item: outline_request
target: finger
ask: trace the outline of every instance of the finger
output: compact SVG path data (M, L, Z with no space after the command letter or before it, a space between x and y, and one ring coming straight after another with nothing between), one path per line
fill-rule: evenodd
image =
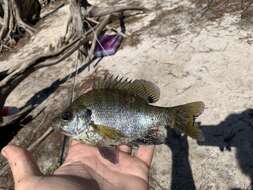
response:
M132 150L131 147L130 147L126 145L119 145L118 148L119 150L128 154L131 154Z
M149 167L152 161L154 151L154 147L156 146L153 145L140 145L136 153L135 152L135 156L144 162L145 162Z
M7 146L3 148L1 152L3 156L7 159L11 169L14 179L14 181L16 185L24 179L28 177L42 175L37 165L32 158L31 154L27 151L17 146L13 145L7 145Z

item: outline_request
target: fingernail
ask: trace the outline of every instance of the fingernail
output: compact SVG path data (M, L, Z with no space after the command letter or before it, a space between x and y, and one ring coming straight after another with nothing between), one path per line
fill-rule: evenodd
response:
M6 158L7 157L6 148L8 147L4 147L3 149L2 147L1 154Z

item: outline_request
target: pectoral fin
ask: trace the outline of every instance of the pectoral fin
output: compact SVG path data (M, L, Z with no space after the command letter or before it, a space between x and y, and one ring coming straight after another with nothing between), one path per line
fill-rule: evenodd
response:
M115 140L119 140L121 138L125 137L125 136L120 130L110 127L102 125L99 125L93 124L90 126L92 126L96 133L97 133L101 136L107 138Z

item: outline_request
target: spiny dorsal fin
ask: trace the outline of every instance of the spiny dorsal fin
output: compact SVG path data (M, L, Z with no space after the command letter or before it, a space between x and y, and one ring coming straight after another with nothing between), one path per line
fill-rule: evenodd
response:
M148 81L142 80L136 80L132 81L126 78L121 78L118 76L115 77L106 75L104 78L99 78L94 81L94 84L93 89L115 89L123 91L127 91L126 92L139 97L143 99L147 102L149 103L153 103L159 100L160 96L160 91L158 87L153 83Z
M160 96L160 89L153 83L149 81L141 80L136 80L132 82L133 89L135 89L138 95L146 100L147 102L152 103L157 102L159 100Z

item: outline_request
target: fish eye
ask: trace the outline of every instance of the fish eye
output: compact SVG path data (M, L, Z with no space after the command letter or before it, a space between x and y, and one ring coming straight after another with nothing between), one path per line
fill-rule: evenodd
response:
M87 109L86 112L89 117L92 115L92 111L89 109Z
M73 117L73 116L72 112L68 111L64 112L62 115L62 119L66 121L70 121Z

